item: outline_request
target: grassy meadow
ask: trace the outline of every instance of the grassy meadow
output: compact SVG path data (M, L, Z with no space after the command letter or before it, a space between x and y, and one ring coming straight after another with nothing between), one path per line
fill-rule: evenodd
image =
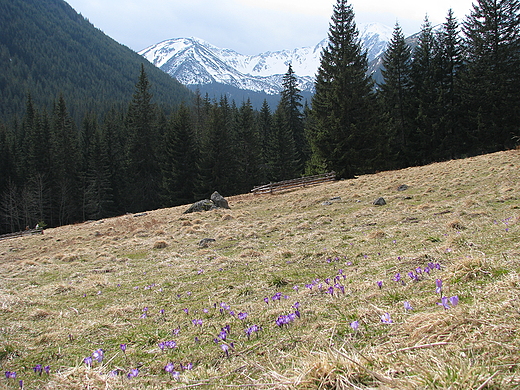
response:
M0 389L104 389L514 389L520 388L520 149L382 173L269 195L246 194L227 198L231 208L183 215L188 206L164 209L45 230L43 234L0 241ZM382 196L388 204L378 207L371 203ZM200 246L204 238L215 239Z

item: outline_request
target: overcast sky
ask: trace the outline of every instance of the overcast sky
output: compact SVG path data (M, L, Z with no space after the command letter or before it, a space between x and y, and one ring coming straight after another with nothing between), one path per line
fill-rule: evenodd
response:
M218 47L232 49L240 53L251 55L269 51L311 46L326 38L335 0L66 0L74 9L88 19L98 28L117 41L136 51L171 38L190 37L201 38ZM434 25L444 22L449 9L453 9L455 16L461 21L468 15L472 7L473 0L352 0L348 3L353 6L357 24L378 22L393 28L397 20L407 35L418 32L426 14Z

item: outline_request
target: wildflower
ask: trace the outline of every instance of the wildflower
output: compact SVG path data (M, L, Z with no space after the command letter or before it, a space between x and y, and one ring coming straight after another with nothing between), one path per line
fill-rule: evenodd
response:
M351 328L355 331L357 331L357 330L359 327L359 321L356 320L356 321L351 322L350 324Z
M379 289L381 289L383 284L383 281L377 281L377 286L378 284Z
M245 320L248 316L248 313L243 312L239 312L241 313L238 313L237 318L241 320Z
M102 349L98 349L94 351L92 355L93 359L97 360L100 364L101 363L104 357L104 354Z
M396 273L396 274L393 279L394 281L398 282L401 280L401 276L400 273Z
M89 356L83 359L84 362L87 367L91 367L92 365L92 357Z
M292 287L294 288L293 289L298 293L299 288L300 287L296 285Z
M121 344L120 345L120 349L124 352L122 353L126 353L127 344L123 344L125 343Z
M50 373L50 366L48 365L44 367L44 369L45 373L49 375Z
M175 368L173 363L171 362L169 362L164 368L164 369L166 372L171 373L174 371L174 367Z
M12 379L16 378L16 372L7 371L6 370L5 375L7 379Z
M19 385L22 390L23 390L24 384L23 380L19 380Z
M448 298L446 297L441 297L441 303L437 302L437 304L443 306L445 310L450 308L448 304Z
M442 280L440 279L436 279L435 284L436 282L436 293L438 294L442 294Z
M41 364L37 364L33 369L34 372L39 374L40 375L42 374L43 370L42 366Z
M386 314L381 315L381 321L386 324L389 324L393 322L391 318L389 313L384 313Z
M449 298L450 302L453 307L458 305L459 300L458 296L453 296Z
M129 379L138 376L139 372L139 371L136 367L135 369L131 369L129 373L128 372L127 376Z
M269 299L270 298L266 297L265 296L264 301L267 305L269 303Z
M221 340L225 341L227 337L227 333L225 329L222 329L218 336Z
M198 326L196 325L202 326L203 322L203 320L201 319L193 319L192 321L193 325Z
M229 356L229 346L225 344L221 344L220 346L221 348L225 353L228 358Z
M183 310L187 315L189 313L189 309L188 308L184 308Z
M407 301L404 302L404 307L406 311L413 310L413 308L409 302Z

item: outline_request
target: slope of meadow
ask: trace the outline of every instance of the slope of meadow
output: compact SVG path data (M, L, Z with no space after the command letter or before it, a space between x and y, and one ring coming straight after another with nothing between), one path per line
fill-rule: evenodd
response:
M3 372L16 372L16 378L0 378L1 387L16 389L22 379L26 389L139 389L228 388L281 389L512 389L520 387L520 335L520 151L516 150L372 175L271 195L244 195L228 198L231 209L183 215L186 206L44 230L44 234L0 241L0 367ZM388 204L378 207L371 203L382 195ZM198 243L204 238L215 239L202 248ZM91 364L84 363L86 357L94 357ZM403 183L409 189L396 191Z

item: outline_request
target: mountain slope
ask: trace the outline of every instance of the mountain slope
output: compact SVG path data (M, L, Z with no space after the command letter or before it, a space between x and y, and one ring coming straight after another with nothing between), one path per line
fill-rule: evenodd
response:
M93 26L87 19L77 13L64 0L0 0L0 98L0 119L6 120L23 112L28 92L37 106L45 105L49 107L53 100L62 93L71 111L77 114L88 109L103 109L112 104L126 104L131 98L140 70L140 66L143 62L156 100L168 105L176 104L192 95L187 89L152 65L130 49L118 43Z
M138 52L158 67L187 86L202 86L216 83L230 86L245 90L270 94L278 94L282 88L282 79L287 70L290 62L298 79L300 89L305 92L312 92L314 87L314 77L320 64L321 52L327 44L327 39L322 40L316 46L273 52L267 52L252 56L246 56L229 49L221 49L203 40L196 38L180 38L167 40ZM368 60L372 61L383 53L392 34L392 29L376 23L361 26L360 33L360 39L367 52Z
M27 389L155 389L176 388L215 389L247 387L258 390L289 389L518 389L520 385L519 367L520 237L520 151L510 151L363 176L358 178L265 195L246 194L228 198L230 208L183 215L189 205L47 229L41 234L0 241L0 318L2 322L0 362L4 371L17 372L16 380L3 378L4 389L15 389L21 379ZM31 367L49 365L50 373L39 375ZM99 358L101 348L105 358L84 363L94 350ZM383 195L386 206L374 206L372 201ZM213 237L205 248L198 243ZM403 183L409 187L403 191L396 190ZM448 299L444 308L441 295Z

